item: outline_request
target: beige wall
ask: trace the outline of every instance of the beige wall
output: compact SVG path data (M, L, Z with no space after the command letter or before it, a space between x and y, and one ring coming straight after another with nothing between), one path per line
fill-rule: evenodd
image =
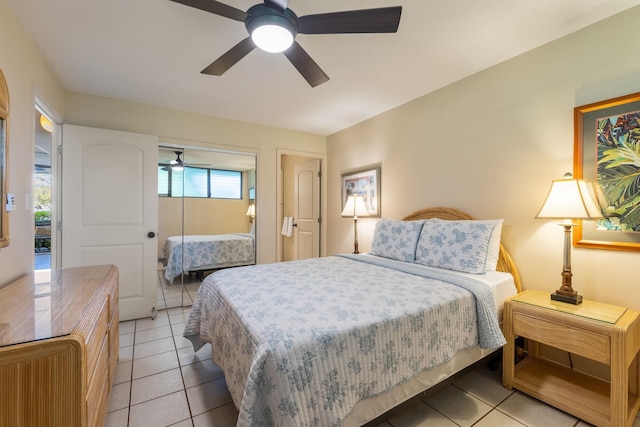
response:
M165 239L170 236L182 235L183 225L183 206L184 208L184 235L204 235L238 233L246 233L250 231L251 224L246 214L248 206L247 198L240 200L189 198L184 198L184 206L181 198L160 197L158 201L158 237L159 255L164 245Z
M458 208L478 218L504 218L503 240L519 267L525 287L553 291L559 287L562 267L562 229L552 221L534 219L544 200L552 179L561 178L566 171L572 171L573 151L573 107L640 91L640 55L633 53L632 40L637 40L637 23L640 19L640 6L627 12L508 61L331 136L328 140L328 200L329 254L351 251L353 233L351 220L340 217L340 173L360 166L381 163L381 197L383 217L398 218L423 207L446 206ZM587 298L640 308L640 253L573 248L573 286ZM369 250L375 219L360 219L359 224L359 242L362 250Z
M31 193L34 155L33 149L35 113L34 104L36 97L44 101L57 119L62 112L64 91L48 67L31 41L25 34L20 24L9 9L4 0L0 0L0 67L3 71L8 85L10 101L9 133L10 145L8 156L9 172L9 191L16 196L16 210L9 213L9 229L11 241L8 247L0 249L0 286L12 281L33 269L33 216L30 209L26 207L27 195Z

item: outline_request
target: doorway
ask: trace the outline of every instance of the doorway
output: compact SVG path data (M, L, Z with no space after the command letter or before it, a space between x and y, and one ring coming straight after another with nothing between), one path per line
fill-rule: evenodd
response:
M55 174L53 156L55 145L53 141L53 133L55 128L53 120L36 105L35 112L35 140L34 175L32 195L32 202L34 222L34 271L49 270L55 266L55 245L51 243L55 233L52 233L53 216L54 186L54 178Z
M302 152L284 150L278 150L278 181L277 192L279 225L277 229L279 234L277 241L277 261L287 261L315 257L324 256L325 252L326 231L322 225L322 219L325 214L324 207L321 202L324 198L323 193L326 187L325 178L322 172L326 163L325 157ZM293 226L288 226L291 221Z

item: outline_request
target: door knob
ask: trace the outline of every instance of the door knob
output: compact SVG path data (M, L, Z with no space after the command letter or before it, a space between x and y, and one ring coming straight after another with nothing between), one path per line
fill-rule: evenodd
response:
M152 231L150 232L146 235L150 238L153 238L157 235Z

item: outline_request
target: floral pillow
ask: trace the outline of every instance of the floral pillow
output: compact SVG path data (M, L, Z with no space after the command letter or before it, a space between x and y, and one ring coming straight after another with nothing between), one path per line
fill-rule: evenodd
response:
M502 221L475 221L470 220L456 221L426 221L423 226L416 249L416 262L429 266L470 273L480 274L487 272L487 263L492 235L495 227L501 226Z
M397 260L411 262L415 262L415 255L416 247L424 221L425 220L409 221L382 219L376 223L370 254Z
M496 271L499 255L501 240L501 232L504 219L490 219L486 220L471 220L472 222L492 224L496 225L493 229L489 243L487 258L485 265L485 271ZM433 219L433 221L448 221L441 219ZM469 220L462 220L460 221L469 222Z

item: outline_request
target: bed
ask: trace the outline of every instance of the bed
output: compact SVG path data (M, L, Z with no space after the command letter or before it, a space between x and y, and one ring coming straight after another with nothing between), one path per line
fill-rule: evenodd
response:
M217 272L207 277L199 288L184 333L198 351L206 342L211 344L212 360L222 368L233 400L239 411L238 426L357 426L362 425L499 349L505 342L500 327L502 300L520 291L520 279L515 265L495 234L503 222L474 221L467 215L454 209L436 208L415 212L401 221L381 220L377 223L370 254L345 255L247 267ZM485 269L482 274L433 266L429 258L438 259L431 251L446 226L452 236L460 236L460 231L479 234L483 244L461 246L470 254L478 247L486 251L493 237L494 267L487 269L488 251L482 260L469 263L469 256L455 258L463 270ZM451 253L440 253L440 259L450 258Z
M253 233L231 233L233 234L209 235L196 235L174 236L168 237L165 242L164 255L166 259L165 278L171 284L174 278L183 273L204 271L230 267L243 266L255 264L255 241Z

